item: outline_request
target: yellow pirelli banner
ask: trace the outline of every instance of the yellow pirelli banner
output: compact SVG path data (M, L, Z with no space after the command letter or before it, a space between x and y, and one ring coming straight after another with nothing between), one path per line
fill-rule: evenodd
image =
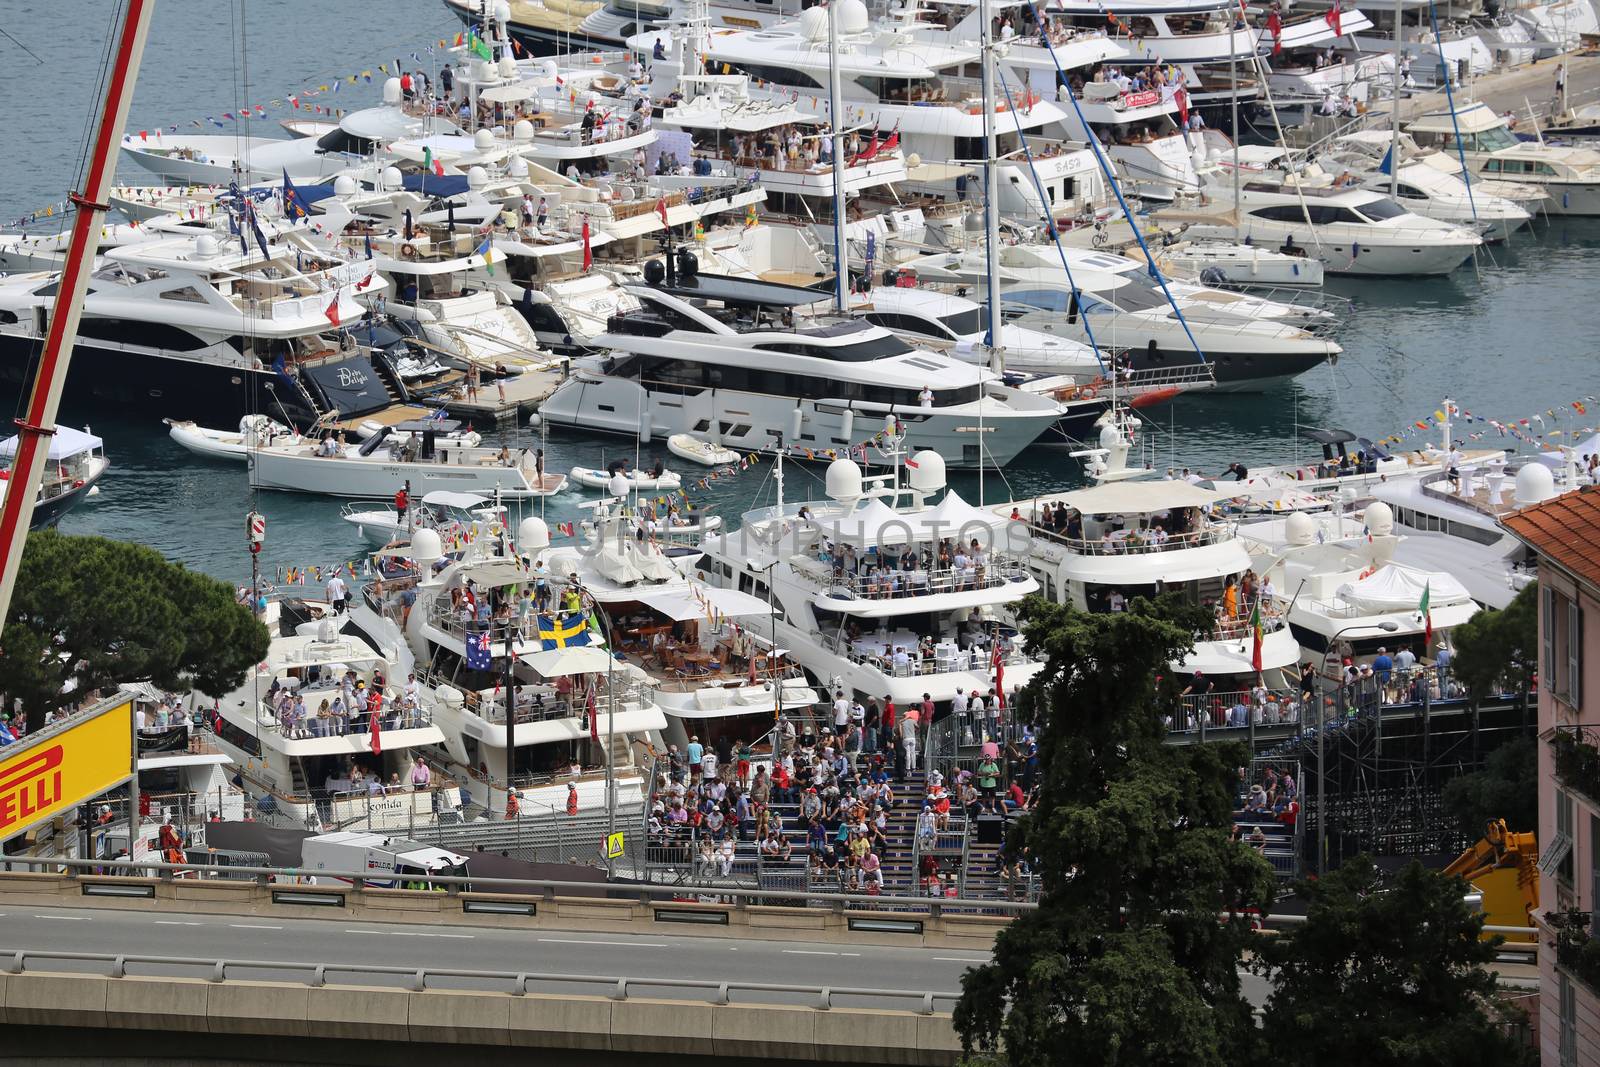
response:
M82 721L61 732L42 737L15 754L0 756L0 841L102 793L131 777L131 701L125 701Z

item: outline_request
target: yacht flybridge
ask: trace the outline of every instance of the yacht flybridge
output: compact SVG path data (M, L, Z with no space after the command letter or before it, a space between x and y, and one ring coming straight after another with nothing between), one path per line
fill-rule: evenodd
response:
M541 406L543 424L635 436L644 441L680 434L707 435L738 451L765 451L777 446L883 461L886 455L872 440L887 423L904 426L911 444L936 451L955 467L1004 466L1057 422L1064 405L1050 397L1008 386L989 370L910 345L884 327L810 311L826 295L813 289L696 273L692 257L667 256L679 265L669 278L658 261L647 266L647 282L626 287L643 305L638 313L616 318L594 345L608 353L574 360L571 374Z
M1426 114L1403 127L1419 145L1437 147L1449 157L1464 156L1468 169L1481 177L1538 185L1546 193L1541 208L1554 215L1600 215L1600 153L1588 148L1559 146L1519 140L1509 129L1506 119L1482 101L1457 108L1453 117L1449 112Z

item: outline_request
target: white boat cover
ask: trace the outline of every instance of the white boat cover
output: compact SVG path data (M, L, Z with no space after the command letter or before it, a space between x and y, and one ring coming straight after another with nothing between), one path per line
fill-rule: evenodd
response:
M57 461L95 449L103 448L103 441L98 436L66 426L58 426L51 437L47 456L49 460ZM17 451L19 438L14 436L0 442L0 457L14 457Z
M973 506L963 498L951 488L936 506L915 515L917 531L926 537L943 538L960 535L969 537L980 531L995 531L1003 528L1011 521L1001 514Z
M706 618L714 611L731 616L744 616L770 613L771 607L766 601L740 591L709 586L692 587L685 585L639 591L636 597L640 602L676 621L683 621Z
M840 541L862 547L908 544L915 535L918 514L904 515L897 513L880 499L875 498L834 522L819 522L819 527Z
M485 506L491 502L489 498L479 495L447 490L436 490L426 494L421 501L427 505L453 507L463 510L469 510Z
M1385 564L1367 577L1340 586L1339 595L1348 601L1372 609L1376 612L1415 609L1419 608L1425 589L1429 593L1430 607L1470 600L1470 593L1456 578L1444 573L1419 571L1400 564Z
M1071 507L1086 515L1118 514L1123 513L1146 514L1177 507L1205 507L1225 497L1227 493L1192 485L1180 480L1111 482L1068 493L1058 497Z

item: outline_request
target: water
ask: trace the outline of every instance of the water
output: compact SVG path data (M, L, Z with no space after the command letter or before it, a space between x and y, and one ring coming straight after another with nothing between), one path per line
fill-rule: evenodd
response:
M1267 394L1192 398L1148 414L1147 430L1159 463L1218 472L1231 461L1259 464L1309 455L1297 427L1339 425L1374 438L1397 432L1434 412L1446 394L1471 413L1511 421L1556 408L1568 430L1594 425L1597 415L1578 415L1568 404L1595 391L1591 305L1600 289L1600 220L1554 219L1493 248L1476 274L1470 265L1443 279L1332 280L1329 290L1351 300L1337 337L1346 350L1337 367L1323 367ZM379 20L371 5L282 0L200 6L160 0L130 120L131 131L168 125L199 133L189 122L261 102L268 112L253 132L266 135L290 109L270 102L342 74L371 70L375 79L319 99L349 108L371 104L378 94L378 63L403 59L456 30L456 23L436 0L385 0ZM105 438L114 465L98 496L68 517L62 529L141 541L188 565L234 582L249 575L243 517L252 505L242 466L198 460L168 440L158 412L127 413L83 408L68 395L62 421L91 427ZM63 198L75 175L107 33L105 7L85 0L10 0L5 28L46 61L41 67L11 42L0 37L0 63L36 90L18 94L0 118L0 222ZM267 493L254 504L269 520L265 568L322 565L357 558L366 544L332 499ZM984 483L987 501L1058 489L1074 464L1060 450L1038 450ZM731 520L759 496L772 497L770 462L694 494ZM623 441L564 434L547 442L552 470L634 451ZM581 518L578 502L595 496L568 491L544 504L551 523ZM820 468L790 464L789 497L820 491ZM523 428L486 435L492 443L537 444L534 433ZM977 477L961 473L952 482L975 499ZM247 43L248 73L235 46L241 24ZM136 168L123 167L124 181L140 178Z

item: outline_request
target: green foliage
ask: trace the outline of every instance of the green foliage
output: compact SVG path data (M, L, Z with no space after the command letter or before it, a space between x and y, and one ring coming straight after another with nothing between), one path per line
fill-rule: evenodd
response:
M1538 809L1537 765L1538 743L1531 737L1520 737L1507 742L1488 754L1482 770L1458 776L1446 784L1442 796L1445 808L1452 813L1463 830L1473 835L1481 834L1489 822L1504 818L1509 830L1533 832L1537 830Z
M1587 728L1575 732L1558 730L1549 737L1556 775L1563 784L1593 799L1600 798L1600 746L1597 746L1595 733Z
M1467 905L1465 882L1427 870L1414 861L1386 883L1369 858L1362 855L1299 890L1309 901L1307 921L1277 938L1262 940L1258 967L1277 987L1267 1003L1265 1030L1269 1045L1298 1067L1389 1067L1510 1067L1531 1062L1530 1054L1503 1029L1491 998L1497 981L1489 969L1499 939L1481 940L1484 917Z
M6 696L23 700L31 729L38 729L47 711L72 702L82 694L122 682L147 681L168 689L197 688L218 694L240 685L246 672L266 655L270 635L248 608L237 604L229 585L174 565L148 547L97 537L78 537L42 530L29 535L0 649L0 675Z
M1514 691L1526 691L1533 681L1537 666L1538 647L1537 624L1537 585L1532 583L1522 589L1505 609L1481 611L1451 632L1455 648L1452 669L1476 700L1495 691L1502 682L1514 687Z
M1590 935L1592 916L1588 912L1570 910L1546 912L1545 923L1556 931L1557 962L1594 991L1600 994L1600 940Z
M1017 823L1014 844L1030 847L1044 887L1039 909L1014 920L997 938L994 961L967 973L954 1019L968 1052L1002 1050L1010 1065L1236 1065L1252 1056L1259 1041L1250 1006L1241 993L1239 965L1252 936L1245 921L1219 920L1220 914L1246 908L1266 910L1273 888L1272 871L1254 850L1229 840L1238 769L1249 757L1241 745L1168 746L1156 701L1156 682L1211 624L1209 613L1171 597L1156 602L1136 599L1126 613L1090 614L1033 599L1023 609L1027 645L1047 656L1046 666L1020 696L1020 712L1040 723L1040 810Z

